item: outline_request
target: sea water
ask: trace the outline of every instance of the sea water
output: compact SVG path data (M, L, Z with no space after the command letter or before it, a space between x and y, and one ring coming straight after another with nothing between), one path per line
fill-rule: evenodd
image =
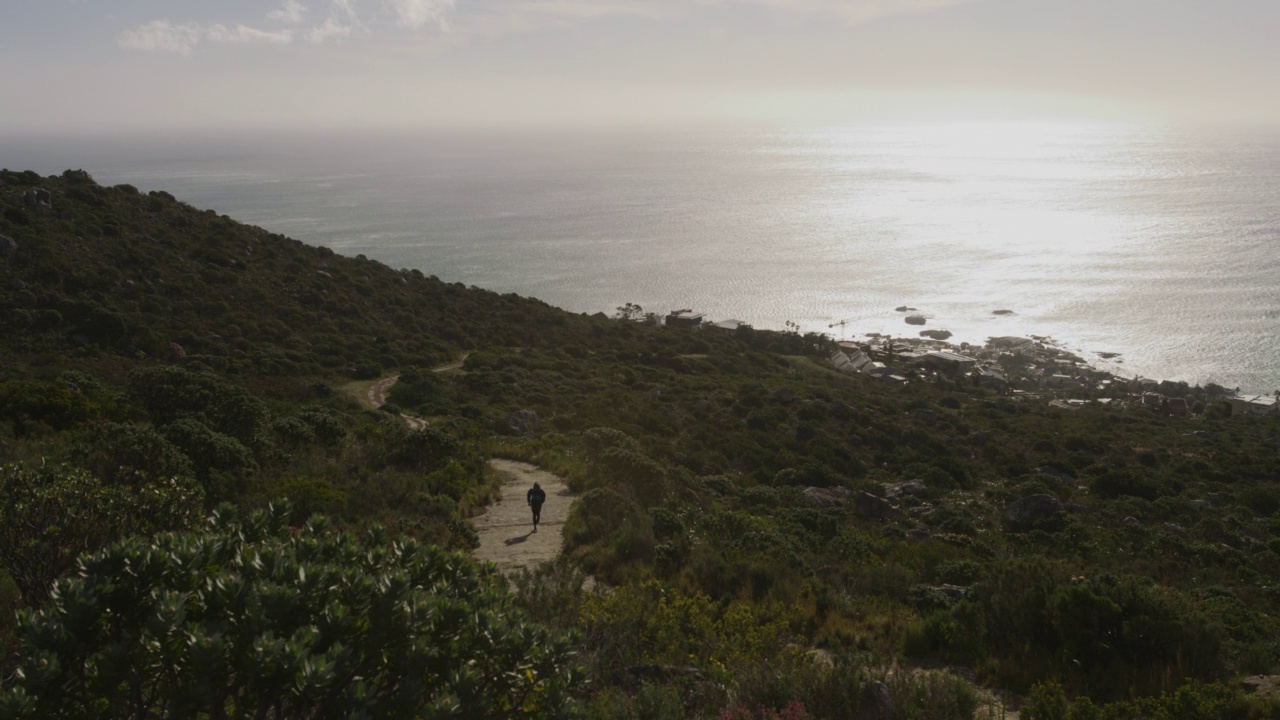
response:
M609 312L628 301L662 314L679 307L776 330L795 322L802 329L854 340L872 332L914 337L918 332L895 307L910 306L929 319L924 329L950 330L953 342L981 342L990 336L1044 334L1116 374L1219 384L1268 394L1280 385L1280 133L1262 130L1193 130L1098 124L910 124L890 126L817 129L494 133L435 131L80 137L0 136L0 166L49 174L82 167L103 184L129 183L145 190L165 189L186 202L311 243L469 285L535 297L574 312Z

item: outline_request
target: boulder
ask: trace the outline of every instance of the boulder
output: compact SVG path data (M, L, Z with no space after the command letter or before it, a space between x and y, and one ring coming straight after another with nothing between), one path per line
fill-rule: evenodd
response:
M1280 675L1257 675L1244 678L1241 682L1241 687L1246 693L1265 696L1272 696L1277 694L1277 688L1280 688Z
M1024 532L1050 525L1058 521L1066 512L1063 504L1051 495L1037 494L1022 498L1010 504L1002 514L1001 522L1005 529L1012 532Z
M926 325L927 319L925 316L917 314L906 316L905 323L913 325Z
M891 484L887 484L884 486L886 498L895 499L905 496L924 497L928 495L928 489L924 482L918 479L909 481Z
M858 720L892 720L895 716L895 708L888 688L883 682L874 681L863 688L859 711L854 717Z
M887 500L865 492L859 491L853 495L854 506L857 514L877 519L886 519L900 515L900 510Z
M1077 479L1066 472L1050 466L1044 466L1035 468L1034 473L1055 484L1067 487L1077 487Z
M933 329L918 332L920 336L929 338L940 341L944 341L952 337L953 333L947 330Z
M1001 316L1014 314L1014 311L1007 309L1000 309L994 310L992 312L993 315Z
M808 499L821 506L827 508L836 508L843 505L848 495L848 490L844 488L830 488L808 487L801 491Z
M896 308L895 307L895 311L900 312L913 312L917 309L915 308L904 305Z
M508 414L506 420L513 433L522 436L529 436L533 434L532 429L538 423L538 416L535 411L526 409L519 409Z

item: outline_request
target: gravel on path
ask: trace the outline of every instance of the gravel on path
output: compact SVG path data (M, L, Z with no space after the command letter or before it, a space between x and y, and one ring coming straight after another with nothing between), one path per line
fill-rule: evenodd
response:
M471 519L481 544L473 553L477 560L493 561L503 573L508 574L520 568L532 569L559 556L563 543L563 526L575 496L558 476L527 463L495 458L488 463L503 479L500 499L489 506L485 513ZM532 514L526 500L526 494L536 480L547 494L537 531L533 533Z

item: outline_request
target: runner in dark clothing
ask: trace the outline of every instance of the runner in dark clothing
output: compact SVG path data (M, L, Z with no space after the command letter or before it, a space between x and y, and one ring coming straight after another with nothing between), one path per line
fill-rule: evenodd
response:
M541 508L546 499L546 494L536 481L533 486L527 493L527 501L532 510L534 531L535 533L540 519L540 514Z

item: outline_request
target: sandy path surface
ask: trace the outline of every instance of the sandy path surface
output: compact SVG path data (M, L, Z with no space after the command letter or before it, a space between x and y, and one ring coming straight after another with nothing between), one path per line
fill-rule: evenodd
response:
M387 392L399 380L399 373L377 380L366 389L365 398L373 408L381 408L387 401ZM431 368L431 371L437 373L456 371L461 369L470 352L463 352L457 361ZM418 430L426 427L428 423L423 419L403 413L399 416L411 429Z
M561 552L563 541L563 526L575 496L558 476L525 463L503 459L491 459L488 464L503 477L501 497L487 509L485 513L472 519L481 546L472 553L477 559L493 561L503 573L509 573L520 568L531 568L557 557ZM533 532L531 511L526 501L526 493L536 480L547 494L537 532Z

